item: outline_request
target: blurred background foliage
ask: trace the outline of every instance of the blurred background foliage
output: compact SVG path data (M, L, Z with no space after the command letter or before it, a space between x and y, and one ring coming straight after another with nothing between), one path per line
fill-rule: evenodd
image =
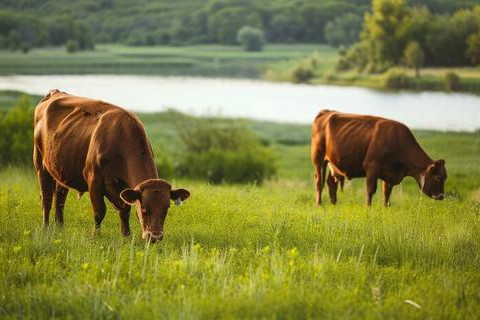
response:
M16 103L14 107L4 111L0 111L0 165L15 164L31 164L33 145L33 117L34 107L31 102L29 96L23 95Z
M426 56L426 65L465 65L478 63L480 45L479 8L473 9L478 0L451 1L447 0L411 0L407 1L379 0L323 0L319 1L297 0L216 0L204 1L190 0L168 1L164 0L156 1L140 0L136 1L118 0L80 1L69 2L58 0L5 0L0 3L0 48L29 52L33 47L65 46L69 52L94 49L94 43L114 43L137 46L172 45L176 46L208 43L227 44L238 44L237 36L240 29L247 26L263 32L268 43L328 43L334 46L350 46L357 43L349 55L359 51L366 56L361 66L377 69L398 63L407 44L412 41L418 42Z
M248 125L246 121L213 117L193 117L172 110L163 113L155 114L142 114L155 152L155 159L160 176L164 178L183 177L200 180L205 180L213 184L228 183L255 183L260 184L265 180L273 177L276 173L275 158L269 146L270 141L266 139L261 139ZM20 95L14 92L0 92L1 99L0 104L13 103L13 107L6 107L0 108L0 167L11 165L32 165L33 135L33 122L34 106L29 95ZM162 132L160 135L153 131L153 127L161 127Z

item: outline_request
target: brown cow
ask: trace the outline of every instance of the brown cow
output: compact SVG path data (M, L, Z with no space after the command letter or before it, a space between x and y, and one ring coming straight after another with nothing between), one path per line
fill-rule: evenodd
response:
M73 96L57 90L52 90L36 105L34 121L34 149L33 158L41 189L44 225L48 225L51 206L54 196L56 211L55 219L58 224L63 224L63 208L69 188L74 189L81 193L89 191L94 213L95 229L99 229L106 212L104 196L113 204L120 214L123 235L127 237L130 233L129 221L131 205L135 204L137 213L142 229L142 238L154 242L163 238L163 227L171 199L179 202L188 198L190 194L186 189L173 189L168 182L159 178L154 161L151 147L142 124L134 114L114 105L102 101Z
M330 172L327 179L332 203L336 203L336 191L339 181L342 185L344 178L350 179L358 177L366 177L367 193L367 204L371 205L372 197L376 190L378 178L383 180L384 205L389 206L389 199L393 186L399 184L405 176L411 176L416 180L423 193L436 200L442 200L444 196L444 183L447 177L444 160L433 161L420 146L409 129L401 123L392 120L372 116L348 114L327 110L322 110L313 121L312 132L311 156L315 169L315 182L316 204L321 204L321 195L327 175L326 170L328 165Z

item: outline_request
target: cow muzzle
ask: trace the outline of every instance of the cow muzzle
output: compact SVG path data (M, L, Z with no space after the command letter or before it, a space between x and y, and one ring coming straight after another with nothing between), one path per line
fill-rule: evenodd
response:
M147 232L143 232L142 237L145 241L149 241L151 243L155 243L162 240L164 235L163 232L157 233L146 231Z
M443 200L444 198L444 194L438 194L436 195L432 195L432 198L436 200Z

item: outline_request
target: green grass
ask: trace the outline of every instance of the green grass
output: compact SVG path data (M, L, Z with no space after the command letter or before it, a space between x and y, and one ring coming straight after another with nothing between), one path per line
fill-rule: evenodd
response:
M304 57L277 62L273 62L268 65L264 74L265 79L273 81L300 82L306 82L312 84L321 84L345 86L355 86L373 88L383 90L388 90L383 83L387 72L371 74L367 73L360 73L355 70L337 71L335 67L339 57L338 51L330 47L325 46L308 57ZM453 67L451 68L427 68L421 69L421 76L416 79L414 70L405 68L400 69L409 77L409 90L424 91L448 91L445 82L445 74L452 72L456 74L460 77L460 85L457 90L461 92L480 93L480 68L476 67ZM298 80L295 75L295 70L301 67L308 70L312 73L310 78L302 81ZM319 60L316 64L312 65L312 60Z
M0 317L5 318L262 318L475 319L480 312L480 190L480 133L444 133L424 131L414 132L421 144L433 158L445 158L449 175L446 186L447 198L443 202L422 197L410 177L393 190L391 209L382 208L380 194L376 194L372 208L365 207L364 179L357 179L347 184L337 206L313 207L313 183L308 144L309 134L308 126L297 126L295 143L279 144L277 135L282 124L246 122L271 143L277 157L278 177L264 185L229 185L213 186L202 182L173 179L173 185L187 187L193 196L180 207L171 208L165 225L166 237L161 243L149 246L139 239L140 225L132 215L132 237L123 239L120 234L120 221L110 204L100 236L92 237L93 220L88 195L78 200L72 191L66 203L64 228L41 229L41 212L38 184L31 168L4 168L0 172ZM172 114L141 115L151 140L166 144L165 151L174 149L175 134L172 126L162 127Z
M414 70L408 69L400 69L406 74L409 79L409 90L422 91L448 91L445 82L445 74L452 72L456 74L460 77L460 86L457 90L461 92L480 93L480 68L468 67L462 68L427 68L421 71L420 77L416 79ZM337 72L330 72L322 74L311 81L312 84L327 84L338 85L357 86L381 89L385 89L384 80L386 73L372 74L359 73L355 71Z
M142 74L220 76L254 78L260 77L267 63L289 59L300 58L308 55L313 51L326 47L321 45L302 44L296 45L283 45L274 44L266 46L263 52L244 52L240 46L205 45L174 47L130 47L115 45L98 45L95 51L78 52L71 55L61 48L35 49L27 54L5 51L0 51L0 74Z

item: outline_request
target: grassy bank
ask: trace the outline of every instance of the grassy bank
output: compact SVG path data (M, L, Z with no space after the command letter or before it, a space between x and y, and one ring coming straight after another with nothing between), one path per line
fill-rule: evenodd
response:
M389 72L371 74L354 71L337 71L335 67L338 57L337 52L332 49L319 51L307 58L297 59L273 63L268 66L264 75L265 79L273 81L284 81L298 83L323 84L330 85L353 86L364 87L382 90L403 89L419 91L440 91L451 92L453 91L480 94L480 68L469 67L455 68L425 68L421 70L421 75L418 79L415 75L414 70L405 68L397 69L397 71L403 73L405 81L397 88L393 88L385 83ZM459 82L452 87L446 78L448 73L455 73L459 78Z
M383 90L388 89L385 85L386 74L367 74L354 71L336 71L335 66L339 57L337 49L324 45L300 44L268 44L262 52L244 52L240 46L203 45L176 47L130 47L115 45L98 45L95 51L79 52L72 54L68 53L62 48L35 49L27 54L0 50L0 75L23 74L130 74L153 75L184 75L218 77L261 78L272 81L304 82L314 84L358 86ZM460 84L456 91L465 92L480 93L480 68L427 68L422 70L420 79L416 79L413 70L402 70L409 79L407 89L421 91L448 91L444 75L452 71L460 77Z
M132 214L133 237L121 239L119 219L110 204L100 236L91 237L93 219L88 194L79 200L73 191L68 196L65 212L65 227L42 230L38 183L32 169L11 167L0 171L0 318L205 318L349 318L356 319L415 318L475 319L480 312L480 274L478 267L480 260L480 133L448 133L416 131L415 136L432 157L445 159L448 172L446 185L447 197L443 202L422 197L411 178L393 190L391 209L382 208L380 195L376 194L372 208L366 208L364 179L348 182L337 206L327 204L319 208L313 206L312 166L309 159L309 127L243 120L246 125L254 129L274 150L278 168L277 177L263 185L212 185L197 181L171 179L174 185L188 188L193 196L180 207L171 207L165 226L166 237L161 243L149 246L139 239L140 226ZM175 161L178 144L174 122L175 112L157 114L140 114L157 156L166 154Z
M239 46L206 45L175 47L130 47L115 45L98 45L95 51L79 52L72 54L68 53L62 48L36 49L26 54L16 52L0 51L0 74L136 74L169 75L187 75L258 78L262 75L265 64L280 60L300 58L308 55L315 50L321 50L325 46L305 44L306 45L269 45L261 52L246 52Z

